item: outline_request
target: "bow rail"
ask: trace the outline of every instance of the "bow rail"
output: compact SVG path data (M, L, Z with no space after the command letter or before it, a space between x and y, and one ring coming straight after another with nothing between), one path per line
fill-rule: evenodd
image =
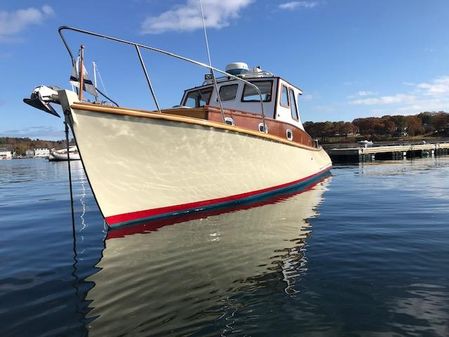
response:
M68 52L71 59L72 65L74 65L76 61L74 56L63 34L64 31L71 31L104 39L123 44L129 45L135 48L152 97L159 112L161 111L156 95L143 59L140 50L142 49L165 55L171 57L208 69L210 71L214 71L228 77L244 83L254 88L257 92L260 98L262 122L264 127L263 130L266 134L267 130L265 122L265 117L262 94L259 88L254 84L244 79L212 66L165 50L135 42L86 30L68 26L62 26L57 30ZM225 122L224 112L222 111L223 122ZM217 94L219 96L218 91Z

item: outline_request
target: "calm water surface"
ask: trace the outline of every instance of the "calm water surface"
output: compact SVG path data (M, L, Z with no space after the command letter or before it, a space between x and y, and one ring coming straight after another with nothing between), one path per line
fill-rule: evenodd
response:
M449 158L440 158L334 167L332 176L310 190L270 204L170 224L158 223L146 228L146 232L130 234L107 232L79 163L73 163L76 218L76 242L73 241L69 206L66 163L52 163L42 160L0 161L0 336L411 336L449 336Z

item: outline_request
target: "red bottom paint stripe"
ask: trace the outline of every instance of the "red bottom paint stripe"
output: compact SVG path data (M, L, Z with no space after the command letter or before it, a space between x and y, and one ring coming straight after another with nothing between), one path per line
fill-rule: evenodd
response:
M136 224L121 226L113 226L107 234L106 239L111 239L118 238L138 233L146 233L157 230L162 227L175 224L198 219L227 213L235 211L246 210L253 208L275 203L289 198L295 195L311 190L317 184L326 179L326 175L321 175L316 179L312 179L311 183L307 185L304 189L296 190L286 193L276 194L273 196L247 204L240 204L228 206L197 212L190 212L186 214L179 215L175 215L160 219L150 219L146 221L141 221Z
M301 179L291 182L271 187L249 192L234 195L230 196L207 200L158 208L127 213L110 216L105 218L106 222L111 226L118 224L132 222L156 217L167 214L175 214L191 210L200 209L213 205L233 202L268 193L288 188L319 176L330 170L330 167L317 173Z

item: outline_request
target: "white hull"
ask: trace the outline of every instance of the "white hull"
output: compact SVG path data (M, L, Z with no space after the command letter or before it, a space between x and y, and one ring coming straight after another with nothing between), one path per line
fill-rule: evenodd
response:
M51 152L48 158L50 162L51 161L67 161L67 155L68 154L64 153ZM69 153L69 159L72 160L80 160L80 158L79 153Z
M304 182L314 178L330 169L331 161L324 150L288 145L258 136L212 127L207 121L195 120L190 123L167 119L143 117L72 109L72 127L87 175L100 208L108 224L113 226L156 217L210 207L217 204L233 202Z
M71 83L79 89L79 94L49 86L38 86L24 102L51 115L60 116L50 103L61 103L66 122L71 126L87 176L101 211L107 223L114 227L174 215L226 206L230 204L252 201L295 188L304 188L315 182L331 168L331 160L324 150L316 146L310 136L305 132L299 115L297 101L303 91L283 79L257 67L250 71L244 63L232 64L228 72L171 52L134 42L63 25L58 31L71 58L73 66ZM82 45L76 61L63 33L65 29L130 46L136 50L158 112L121 108L112 100L95 89L84 70L84 49ZM223 75L219 78L207 79L199 86L185 90L179 108L161 110L139 49L150 51L196 65ZM117 107L82 101L85 90L97 99L99 93Z

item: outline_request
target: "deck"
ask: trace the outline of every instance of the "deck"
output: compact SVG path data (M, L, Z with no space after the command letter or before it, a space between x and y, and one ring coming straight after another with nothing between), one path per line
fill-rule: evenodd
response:
M378 160L399 159L444 155L449 154L449 142L443 142L439 143L408 144L394 145L386 145L380 146L341 148L335 148L327 149L328 154L330 155L333 161L340 162L358 162Z

